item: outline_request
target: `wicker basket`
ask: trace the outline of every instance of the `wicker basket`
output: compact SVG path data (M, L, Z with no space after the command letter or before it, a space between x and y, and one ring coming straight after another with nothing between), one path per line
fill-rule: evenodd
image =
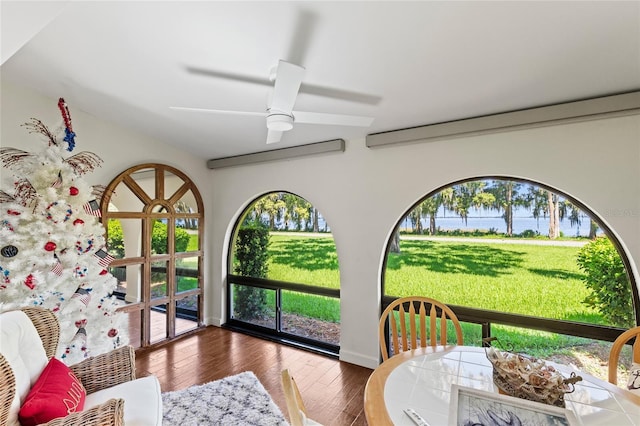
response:
M516 397L560 407L565 407L564 394L574 392L574 383L583 379L571 372L570 378L566 378L552 366L547 364L542 360L536 358L508 351L501 351L491 347L486 349L487 356L493 367L493 379L496 386L504 393Z

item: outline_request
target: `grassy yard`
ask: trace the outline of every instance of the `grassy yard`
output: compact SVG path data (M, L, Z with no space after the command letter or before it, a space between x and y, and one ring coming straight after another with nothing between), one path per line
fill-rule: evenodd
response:
M581 274L575 262L579 247L550 246L519 244L475 243L417 240L401 240L401 254L390 254L384 279L386 294L397 296L421 294L441 300L445 303L520 314L593 323L602 323L601 315L581 303L588 292L581 280ZM316 237L275 234L271 236L269 272L268 278L339 289L339 273L337 257L332 237ZM504 344L541 356L567 346L585 343L583 339L493 324L492 331ZM287 310L317 318L334 321L339 317L339 302L328 298L315 298L311 303L304 294L293 293L287 296ZM480 325L464 324L465 342L474 345L480 345Z
M331 235L324 237L316 237L293 235L272 234L270 238L268 273L269 279L286 281L337 289L339 288L339 270L337 254L334 241Z
M398 296L421 294L438 299L450 304L529 315L591 322L600 320L594 313L580 302L589 294L581 280L582 274L577 267L576 258L579 248L575 247L447 242L421 241L401 241L401 254L391 254L388 260L385 281L386 294Z

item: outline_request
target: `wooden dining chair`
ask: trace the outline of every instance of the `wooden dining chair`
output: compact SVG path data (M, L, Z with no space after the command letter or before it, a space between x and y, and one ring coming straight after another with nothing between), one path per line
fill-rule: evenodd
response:
M379 337L381 353L384 361L388 359L391 351L393 354L420 347L447 345L447 323L451 322L455 330L458 345L463 345L463 339L462 330L458 319L453 310L443 303L431 298L419 296L411 296L396 299L384 310L379 321ZM388 332L390 334L389 341L390 347L387 347Z
M322 425L308 418L307 411L298 387L293 377L288 369L284 369L281 373L281 380L291 426L322 426Z
M635 341L632 347L632 363L640 364L640 325L623 332L613 343L609 355L608 379L610 383L617 385L617 377L619 357L622 349L628 341L635 337Z

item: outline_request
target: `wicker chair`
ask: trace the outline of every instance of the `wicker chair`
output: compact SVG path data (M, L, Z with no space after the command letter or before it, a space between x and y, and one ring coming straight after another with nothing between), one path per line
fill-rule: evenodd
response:
M458 345L463 345L463 336L459 321L453 310L443 303L431 298L419 296L411 296L396 299L384 310L379 321L379 339L383 362L389 358L389 352L395 353L421 347L447 345L447 320L450 320L454 327ZM387 340L389 331L391 335L390 340L391 349L387 347ZM440 340L437 339L438 329L438 318L440 322ZM394 314L394 310L398 310L398 319ZM427 328L427 315L430 319ZM420 327L418 334L417 321Z
M152 424L161 425L161 397L159 384L154 376L136 380L135 373L135 354L132 346L124 346L107 353L92 357L69 367L81 382L87 392L87 403L92 393L98 400L105 399L105 401L97 405L85 406L86 410L49 421L46 426L78 426L82 425L121 426L126 424L125 402L124 398L112 397L114 393L119 395L123 388L130 387L127 393L153 399L144 410L155 409L160 405L159 415L155 413L142 416L154 419ZM53 357L57 348L60 334L60 327L56 317L50 310L34 307L20 308L33 324L41 340L47 360ZM17 384L13 369L7 360L0 351L0 425L7 425L11 419L12 410L16 410L15 401ZM136 417L140 408L133 407ZM0 321L0 332L5 324ZM12 420L16 421L14 411ZM140 404L132 402L132 406Z

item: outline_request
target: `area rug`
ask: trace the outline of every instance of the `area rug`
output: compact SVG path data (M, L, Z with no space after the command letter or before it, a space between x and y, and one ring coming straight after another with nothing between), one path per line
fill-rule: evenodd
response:
M253 372L249 371L204 384L187 388L183 390L162 393L163 407L163 426L276 426L289 426L283 414Z

